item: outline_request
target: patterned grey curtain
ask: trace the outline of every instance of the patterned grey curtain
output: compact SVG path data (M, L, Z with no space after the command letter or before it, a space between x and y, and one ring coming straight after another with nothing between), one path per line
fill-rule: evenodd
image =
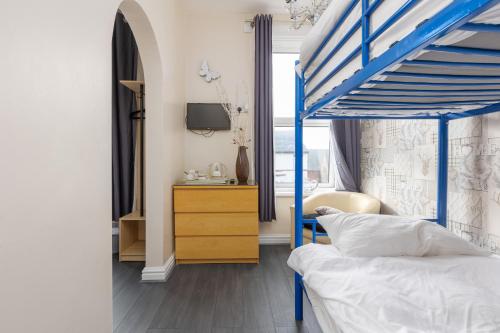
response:
M135 137L136 137L134 122L130 114L136 109L135 97L131 90L120 84L119 80L136 80L137 76L138 52L137 45L130 27L121 13L116 14L112 43L112 215L113 221L117 221L121 217L131 212L133 208L134 188Z
M335 186L336 190L342 191L359 192L361 181L361 169L360 165L361 157L361 150L360 141L361 137L360 120L332 120L330 128L331 146L331 154L334 158L335 162Z
M272 15L258 15L254 18L255 28L255 115L254 129L255 137L254 143L255 153L255 177L259 187L259 217L260 221L271 221L276 218L275 207L274 174L273 126L272 73Z

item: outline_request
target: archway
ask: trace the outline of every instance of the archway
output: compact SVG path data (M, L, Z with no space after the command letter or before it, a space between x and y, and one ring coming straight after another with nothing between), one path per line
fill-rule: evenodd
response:
M163 96L162 92L163 80L163 71L159 47L150 21L146 13L139 3L133 0L125 0L120 4L119 9L125 17L131 28L138 46L144 72L145 90L147 108L145 126L145 159L144 168L145 178L144 182L146 227L146 267L163 265L163 227L164 222L163 187L164 158L162 153L163 137Z

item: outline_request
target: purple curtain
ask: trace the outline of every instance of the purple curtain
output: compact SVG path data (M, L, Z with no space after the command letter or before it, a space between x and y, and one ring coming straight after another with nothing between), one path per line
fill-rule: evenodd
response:
M331 148L335 163L335 186L336 190L342 191L359 192L361 181L361 172L360 163L361 157L360 146L361 132L359 120L333 120L330 127L331 133Z
M254 18L255 28L255 91L255 116L254 129L255 137L254 143L255 153L255 177L259 187L259 217L260 221L271 221L276 218L275 207L274 176L273 124L272 75L272 15L258 15Z

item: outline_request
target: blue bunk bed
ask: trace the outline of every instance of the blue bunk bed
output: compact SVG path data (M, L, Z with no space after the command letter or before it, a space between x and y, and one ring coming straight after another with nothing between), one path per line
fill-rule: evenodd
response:
M424 1L412 0L402 1L400 6L374 28L370 21L372 16L383 6L384 0L352 0L345 3L342 12L305 63L297 62L296 91L295 156L295 247L303 246L303 225L311 225L313 243L320 234L316 230L317 220L303 218L302 200L303 186L303 122L307 119L432 119L438 122L438 160L437 215L434 221L446 228L447 221L448 143L448 125L451 120L483 115L500 111L500 25L493 23L498 15L491 15L492 10L498 10L500 0L460 0L450 1L436 13L415 24L410 33L391 43L390 47L376 55L372 55L373 45L388 31L396 26L411 12L416 13ZM295 272L295 320L303 320L303 284L301 275ZM360 60L360 68L354 67L353 73L343 77L337 77L342 70L356 59ZM356 35L360 34L360 42L339 58L342 50ZM343 25L344 30L333 45L332 38ZM359 14L353 14L357 8L361 10ZM348 20L353 23L346 27ZM325 91L318 96L321 89Z

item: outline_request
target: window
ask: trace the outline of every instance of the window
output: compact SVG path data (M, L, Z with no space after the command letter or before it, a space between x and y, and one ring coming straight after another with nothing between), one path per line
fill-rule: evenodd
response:
M283 53L273 53L273 93L274 133L275 185L278 192L292 192L294 188L294 152L295 140L294 129L295 107L295 73L293 69L299 54ZM303 136L304 154L303 158L304 172L304 187L306 191L312 189L318 185L324 187L332 187L333 182L330 164L330 136L329 123L315 120L304 124Z

